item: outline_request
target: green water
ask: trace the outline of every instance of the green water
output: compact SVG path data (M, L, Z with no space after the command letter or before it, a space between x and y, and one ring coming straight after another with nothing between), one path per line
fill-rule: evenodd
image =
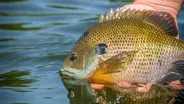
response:
M130 2L120 2L123 0L0 0L0 104L70 104L68 103L77 104L89 104L90 102L96 104L104 99L110 102L105 102L108 104L118 104L118 102L127 100L123 98L118 97L122 94L118 92L110 90L105 91L101 91L95 93L91 90L88 83L86 82L77 81L73 79L69 80L64 79L63 83L58 72L61 67L61 65L75 43L85 30L97 23L98 16L111 8L116 8L122 6ZM178 18L180 34L184 34L184 6ZM184 39L184 35L181 35L181 39Z

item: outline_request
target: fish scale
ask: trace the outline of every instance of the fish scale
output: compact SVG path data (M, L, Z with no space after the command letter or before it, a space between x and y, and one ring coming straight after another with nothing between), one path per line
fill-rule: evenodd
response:
M63 65L66 70L72 72L71 76L74 76L78 78L82 78L82 75L86 77L83 78L95 83L108 84L116 84L120 80L125 80L129 81L133 83L149 83L147 82L157 83L168 73L173 70L173 63L184 59L184 43L172 37L177 34L176 24L175 26L174 20L170 14L161 12L151 11L128 10L126 11L119 11L113 12L106 14L100 18L100 22L87 30L87 35L81 37L75 45L71 53L75 53L78 57L74 63L69 60L70 55L66 60ZM104 44L107 46L107 50L104 54L100 55L95 54L91 54L86 57L85 61L91 62L92 67L85 66L85 62L81 63L78 63L82 60L81 56L85 56L85 54L89 54L91 49L92 50L99 44ZM76 68L77 64L78 66L82 63L85 68ZM86 74L80 74L84 70ZM76 70L80 70L78 74ZM72 69L73 71L69 70Z

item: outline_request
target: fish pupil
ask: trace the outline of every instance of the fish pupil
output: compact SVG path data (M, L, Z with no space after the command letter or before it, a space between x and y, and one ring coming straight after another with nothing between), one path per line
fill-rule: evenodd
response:
M71 54L70 58L68 58L72 61L76 60L77 58L78 57L74 54Z
M107 45L102 43L103 44L98 44L96 48L96 53L100 55L104 54L105 52L106 54L107 49Z

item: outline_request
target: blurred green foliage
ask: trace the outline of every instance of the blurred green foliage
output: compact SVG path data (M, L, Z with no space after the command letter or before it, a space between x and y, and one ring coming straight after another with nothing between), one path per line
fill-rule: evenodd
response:
M15 2L22 1L26 1L24 0L0 0L0 2Z
M29 76L30 74L30 72L26 71L12 70L12 71L2 74L0 74L0 86L4 86L15 87L27 87L27 83L28 84L35 82L37 80L30 79L20 78L24 76Z
M26 25L28 23L20 23L16 24L0 24L0 29L9 30L38 30L42 28L40 27L30 27L26 28L22 25Z

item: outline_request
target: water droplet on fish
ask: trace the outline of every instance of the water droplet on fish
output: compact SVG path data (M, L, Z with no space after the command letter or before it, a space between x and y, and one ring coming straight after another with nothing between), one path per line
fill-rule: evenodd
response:
M66 83L68 81L64 79L63 82Z
M102 101L103 103L103 98L104 97L100 96L96 98L96 102L97 104L100 103L101 104Z
M120 104L120 102L121 96L119 95L117 95L116 102L116 104Z
M75 95L74 91L73 90L69 90L68 96L69 98L73 98Z

